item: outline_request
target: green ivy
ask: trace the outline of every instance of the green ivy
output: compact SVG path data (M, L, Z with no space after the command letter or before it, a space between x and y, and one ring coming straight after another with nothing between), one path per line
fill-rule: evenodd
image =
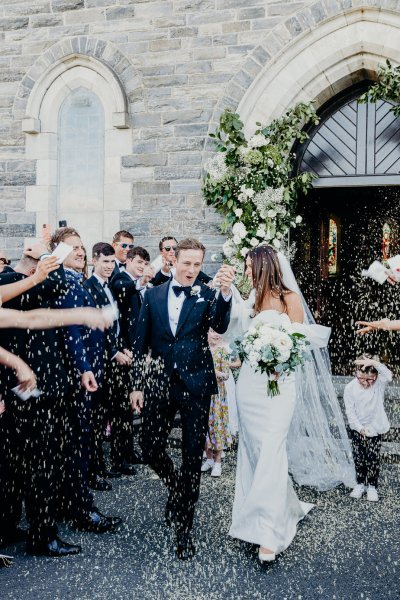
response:
M368 90L363 94L362 94L358 100L359 103L366 103L368 102L375 103L380 100L383 100L396 103L397 104L390 109L397 117L400 117L400 66L394 67L387 58L385 65L380 65L378 69L378 81L370 86Z

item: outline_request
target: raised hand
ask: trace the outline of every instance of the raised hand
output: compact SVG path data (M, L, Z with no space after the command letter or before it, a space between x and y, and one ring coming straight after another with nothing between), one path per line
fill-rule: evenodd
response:
M49 254L49 250L43 242L36 242L32 244L31 244L25 248L23 253L26 257L27 256L31 257L37 260L39 260L40 256L44 255L45 254Z
M49 256L38 262L34 276L37 283L43 282L48 276L52 272L58 269L60 265L57 262L57 257L53 257Z
M220 268L217 273L214 279L215 283L220 284L221 293L228 296L231 290L231 286L234 280L235 276L235 270L232 266L224 264Z

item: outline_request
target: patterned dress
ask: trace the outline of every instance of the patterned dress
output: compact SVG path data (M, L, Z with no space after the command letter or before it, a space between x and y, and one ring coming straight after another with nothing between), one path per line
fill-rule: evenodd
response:
M207 440L207 448L218 452L231 446L232 440L229 428L228 406L225 381L217 379L218 385L218 394L213 395L211 399ZM216 347L212 352L214 362L214 366L217 371L224 373L228 378L229 372L229 354L225 348L221 347Z

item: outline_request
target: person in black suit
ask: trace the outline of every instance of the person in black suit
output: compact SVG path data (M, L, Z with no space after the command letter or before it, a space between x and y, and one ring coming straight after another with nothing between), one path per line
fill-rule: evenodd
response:
M195 550L191 536L194 513L200 486L200 469L208 422L211 395L218 392L213 362L207 341L210 326L219 333L225 333L229 323L231 303L230 285L234 277L233 269L225 264L218 274L221 285L221 293L216 297L216 291L203 284L194 285L204 258L205 248L198 240L187 239L178 243L176 251L176 270L173 279L166 284L147 290L137 324L133 366L134 390L131 394L132 407L140 412L143 408L143 419L141 445L144 459L156 472L168 488L169 494L166 510L167 525L175 522L177 537L177 557L185 560L193 557ZM182 432L182 465L179 473L166 452L166 444L177 410L181 414ZM151 351L151 362L146 369L148 351Z
M110 283L110 287L117 302L120 314L120 330L121 346L132 351L134 346L136 325L147 284L154 274L153 269L149 266L150 256L146 249L137 246L127 252L126 269L113 277ZM133 442L132 411L129 401L129 391L131 387L131 370L123 366L118 368L113 379L114 385L111 428L112 432L111 443L111 461L114 469L124 471L126 462L143 462L135 449L132 454Z
M134 246L134 236L130 232L125 230L121 230L114 234L111 246L114 248L115 254L115 264L113 272L110 279L125 269L128 250L132 249Z
M162 263L160 268L150 282L153 286L157 286L167 282L173 277L175 272L176 258L175 254L178 242L173 236L165 236L160 240L159 245L160 255ZM202 271L197 274L196 283L202 283L207 284L213 279Z
M71 391L65 399L64 408L65 439L64 450L64 469L65 473L63 503L64 517L69 518L76 529L101 533L112 530L121 523L120 517L104 516L93 504L93 498L89 485L90 465L92 445L92 394L97 391L102 382L104 367L104 357L105 337L102 332L90 330L83 326L70 326L63 329L64 351ZM82 282L85 257L85 250L77 230L65 227L55 231L49 244L52 249L61 241L72 246L73 250L64 261L67 289L66 294L57 300L57 306L66 308L83 307L96 307L95 301L84 287Z
M102 379L102 383L92 397L93 409L93 452L91 468L91 485L96 489L111 489L111 484L101 479L98 475L107 473L102 450L102 444L107 418L110 419L112 429L111 448L111 454L112 468L107 472L111 476L117 476L121 474L131 475L135 474L135 470L127 455L124 460L117 461L115 455L115 445L118 441L121 433L117 423L114 418L115 406L119 404L120 399L115 397L115 379L119 378L122 368L128 373L128 369L131 365L132 353L128 345L121 345L120 326L117 320L115 326L104 334L104 371ZM109 284L109 280L113 272L115 264L115 254L114 249L110 244L99 242L93 246L92 257L94 268L93 275L84 282L84 287L89 293L95 305L101 307L114 304L115 300ZM126 408L129 412L130 421L132 421L132 416L129 404L128 388L125 388L125 400ZM118 276L126 273L122 271ZM131 447L133 442L131 437Z

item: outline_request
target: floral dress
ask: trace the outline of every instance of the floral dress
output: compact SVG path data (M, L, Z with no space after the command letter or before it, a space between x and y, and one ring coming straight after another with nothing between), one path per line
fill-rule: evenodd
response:
M207 447L215 451L220 451L227 448L232 444L232 440L229 428L228 406L225 381L217 379L218 385L218 394L212 395L209 418L207 441ZM227 379L229 374L229 354L225 348L221 347L216 347L212 352L215 370L226 374Z

